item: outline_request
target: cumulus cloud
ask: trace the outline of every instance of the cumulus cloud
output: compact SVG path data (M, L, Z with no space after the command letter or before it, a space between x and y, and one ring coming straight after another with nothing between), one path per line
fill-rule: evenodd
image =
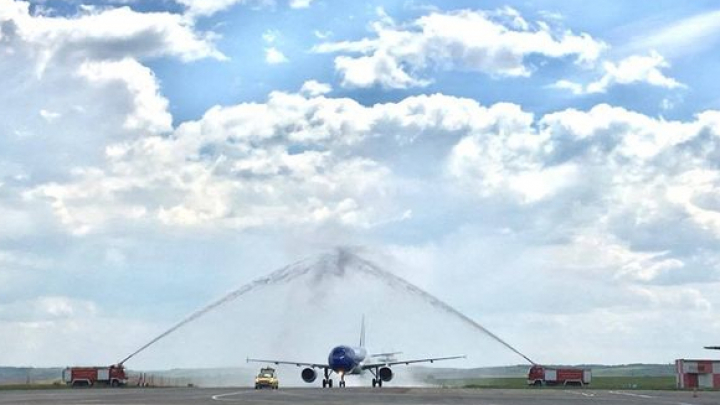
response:
M618 107L599 105L587 111L567 110L545 115L534 125L527 119L513 130L501 127L488 134L482 132L467 136L454 147L449 160L449 174L482 198L503 198L540 209L539 215L562 234L597 232L616 236L633 246L648 250L653 265L641 260L638 265L623 266L625 274L639 281L674 282L717 277L717 266L705 255L705 249L715 245L719 231L715 197L718 192L718 173L712 157L716 153L718 132L718 112L707 112L688 122L667 121L653 118ZM693 238L694 247L682 242L683 238ZM674 233L657 233L662 229L674 228ZM705 268L705 272L694 272L696 267Z
M289 62L288 58L284 55L281 51L274 47L269 47L265 49L265 59L268 64L280 64Z
M555 87L569 90L576 94L605 93L609 87L619 84L626 85L626 84L645 83L650 85L672 89L679 88L685 86L676 80L663 74L662 70L670 67L669 63L657 52L653 51L647 56L640 56L636 55L625 58L616 64L612 62L607 62L603 63L604 75L599 79L584 86L582 84L573 82L566 80L561 80L555 83Z
M40 56L36 69L39 75L54 58L64 62L68 59L122 59L128 57L145 58L163 56L175 56L187 61L210 57L221 59L225 58L213 45L214 36L210 33L203 34L196 32L191 24L179 15L168 13L142 13L136 12L127 7L105 9L94 11L74 17L38 17L30 14L29 3L16 0L1 0L0 5L0 20L6 28L3 40L10 41L10 47L33 48Z
M31 201L48 201L59 219L73 232L86 233L124 221L152 221L174 226L217 226L241 229L281 225L333 223L361 229L408 217L406 212L418 209L403 199L399 184L412 184L409 193L440 193L437 184L445 184L443 192L464 194L507 211L508 222L498 221L510 230L534 233L543 243L564 238L578 251L597 250L607 257L615 257L613 275L636 283L677 283L718 277L712 254L707 253L720 239L720 217L716 195L720 192L720 173L715 164L720 126L720 113L709 111L688 122L662 120L603 104L586 111L569 109L536 117L513 104L499 103L485 108L472 100L441 95L409 97L399 102L364 106L350 99L313 96L307 87L301 94L272 93L266 102L211 108L201 120L183 123L169 136L148 137L107 147L105 165L74 170L72 181L43 184L25 195ZM674 227L674 233L657 234L657 229ZM399 165L396 156L412 156ZM693 238L695 247L678 241ZM694 273L696 267L710 268L706 272Z
M332 87L328 84L319 82L315 80L310 80L305 82L304 82L300 90L300 93L307 95L312 97L321 95L326 94L332 91Z
M394 153L429 141L447 145L434 159L440 164L460 133L506 125L510 130L533 120L515 106L501 104L487 109L474 101L439 95L411 97L400 102L365 107L348 98L332 99L319 95L328 89L318 82L304 85L303 95L273 92L265 104L250 103L227 107L213 107L201 120L182 123L170 137L156 136L112 145L107 148L105 165L73 170L74 182L44 184L25 194L30 201L47 200L59 219L74 233L82 234L126 220L153 221L182 226L225 226L239 229L281 224L320 224L329 222L362 228L409 217L408 209L393 200L403 179L391 177ZM366 157L363 151L376 141L388 156ZM417 168L427 167L427 162L416 161Z
M273 93L266 104L245 104L224 108L216 107L208 111L201 121L183 123L171 137L152 137L109 147L107 151L108 166L105 170L89 168L75 171L76 181L69 184L46 184L29 193L28 198L48 198L63 223L76 233L84 233L119 220L155 220L169 225L200 226L211 224L242 228L270 225L335 222L349 226L366 227L401 216L383 201L390 192L387 168L371 160L356 156L342 157L332 146L352 143L357 130L363 127L350 112L363 112L363 107L351 100L308 99L298 95Z
M102 159L108 142L170 131L172 119L168 111L168 101L161 95L157 77L141 62L155 57L170 57L188 61L204 58L225 59L214 45L215 36L200 32L182 16L169 13L140 13L125 7L89 8L79 14L68 17L33 15L28 2L1 0L0 5L0 48L7 57L0 58L0 70L4 73L0 107L4 114L0 129L6 136L0 138L0 161L23 175L27 183L64 175L70 167L83 164L93 164ZM26 158L29 150L33 151L33 159Z
M126 118L124 124L126 129L149 131L153 133L165 132L171 129L172 118L167 110L168 102L160 93L158 84L152 71L135 60L127 58L120 61L86 62L80 66L78 74L86 79L92 84L105 84L120 83L126 86L132 98L132 111Z
M497 77L522 77L531 75L533 68L526 63L526 58L531 55L539 55L548 58L572 57L579 63L589 63L596 60L605 47L604 43L594 39L587 34L575 34L569 31L554 30L546 23L530 24L516 11L508 7L494 12L466 10L444 13L434 12L405 25L398 25L382 12L380 21L372 25L376 38L366 38L356 41L329 42L315 46L312 51L320 53L360 54L356 56L341 55L335 58L335 68L342 77L342 85L348 87L369 87L377 85L387 88L404 88L427 85L431 82L423 74L433 69L479 72Z

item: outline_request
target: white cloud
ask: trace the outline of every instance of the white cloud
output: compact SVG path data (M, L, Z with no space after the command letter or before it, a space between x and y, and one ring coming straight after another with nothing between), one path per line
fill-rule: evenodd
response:
M449 160L449 174L458 181L460 186L490 203L527 205L538 231L549 239L580 235L609 235L630 246L641 246L644 254L631 264L620 266L623 276L640 282L677 283L718 278L718 267L704 251L715 245L720 231L717 196L720 191L720 174L713 162L720 135L717 112L705 112L692 121L681 122L656 119L617 107L598 105L588 111L567 110L546 115L535 122L516 120L515 129L508 130L503 117L496 128L466 136L454 148ZM611 249L607 246L597 250L607 254ZM673 233L663 233L661 229L674 229ZM683 240L694 240L690 247ZM518 215L514 209L508 215ZM698 266L705 271L694 271Z
M685 232L709 232L720 235L720 217L714 212L713 198L720 176L712 163L715 138L706 135L720 133L719 113L707 112L688 122L667 121L601 104L588 111L566 110L536 118L516 105L501 103L486 108L471 100L440 95L411 97L399 102L365 107L349 99L332 99L320 95L327 90L321 83L307 82L300 94L272 93L265 104L251 103L209 110L201 120L182 124L171 137L150 137L108 146L105 165L75 171L73 182L40 185L27 197L48 199L60 220L76 233L85 233L125 219L197 226L209 224L241 228L278 224L281 217L286 224L335 222L363 228L398 217L410 207L396 204L397 194L390 192L402 178L391 175L438 167L430 172L430 182L449 175L450 185L488 201L502 199L504 205L520 212L543 208L537 215L548 223L557 223L557 233L569 226L573 231L615 235L634 242L644 238L644 231L673 218L683 218ZM427 150L421 145L433 145L431 155L425 152L399 166L393 156ZM650 281L666 277L664 266L651 271L635 278ZM564 210L580 197L586 202L571 216ZM667 251L668 241L655 242L652 254Z
M366 229L398 219L411 220L404 212L417 213L423 205L403 199L405 195L461 194L480 199L481 204L506 210L509 223L496 219L511 232L537 233L538 240L572 239L571 248L618 258L607 266L616 277L636 283L676 283L719 277L712 272L692 273L696 266L714 267L713 256L702 251L720 236L720 222L715 195L720 193L720 173L714 166L716 138L720 135L720 113L707 112L688 122L667 121L603 104L586 111L566 110L536 118L514 104L500 103L487 108L472 100L440 95L410 97L402 101L365 107L350 99L313 96L308 84L301 94L272 93L266 102L211 108L201 120L183 123L171 136L153 136L108 146L105 165L75 171L71 181L44 184L25 194L29 201L49 201L58 219L71 231L81 235L132 222L188 227L252 228L337 225L353 229ZM698 248L687 249L677 244L678 239L697 239ZM653 238L657 227L675 227L677 232ZM578 258L569 261L584 269L592 266ZM396 156L407 156L400 166Z
M41 117L45 119L46 121L51 122L55 120L61 116L61 114L56 112L49 111L44 109L41 109L39 113Z
M127 7L105 9L71 18L61 17L38 17L30 15L28 3L14 0L1 0L0 5L0 21L12 21L13 29L5 40L10 42L11 47L20 40L25 43L17 45L34 49L40 56L36 71L40 75L51 61L56 58L60 60L73 59L122 59L127 57L144 58L163 56L176 56L186 61L210 57L221 59L225 58L213 45L214 36L209 33L202 34L195 31L192 25L181 16L168 13L141 13L133 11Z
M570 81L565 79L561 79L552 85L552 87L560 89L568 90L574 94L578 95L580 94L584 94L585 90L582 84Z
M132 112L127 116L124 125L128 130L143 130L155 133L169 131L171 128L172 118L168 111L168 101L160 94L158 84L152 71L133 59L125 59L117 62L88 62L81 65L78 74L92 83L97 84L120 83L126 86L132 98Z
M300 90L300 93L309 96L313 97L326 94L332 91L332 87L328 84L319 82L315 80L311 80L304 82Z
M289 62L288 58L280 51L274 47L270 47L265 49L265 59L268 64L280 64Z
M512 117L519 109L506 104L487 109L470 100L437 95L412 97L401 102L365 107L352 100L273 93L265 104L252 103L209 110L201 120L182 124L170 137L148 137L109 146L106 151L107 162L99 168L76 169L71 183L47 183L26 194L30 200L47 200L62 223L74 233L83 234L128 221L159 221L166 224L244 228L281 224L320 224L330 222L352 227L365 228L408 216L408 208L396 204L393 199L398 182L383 163L362 156L363 142L382 142L386 152L422 143L418 136L438 136L496 125L497 116L509 115L505 124L509 130L518 125L512 120L532 120L529 116ZM319 94L329 89L320 83L308 82L302 92Z
M310 7L310 6L313 1L314 0L289 0L289 5L290 7L295 9L306 8Z
M531 76L533 68L526 64L525 57L532 55L540 55L550 58L574 57L578 63L594 62L606 46L585 34L576 35L568 31L554 31L546 24L538 24L534 27L520 16L518 12L509 7L495 12L473 11L466 10L447 13L433 12L404 26L398 25L381 12L381 21L372 25L376 38L365 38L358 41L326 43L315 46L313 50L320 53L361 53L357 56L342 55L335 58L335 67L342 77L343 87L370 87L376 85L388 88L404 88L427 85L431 80L423 78L423 73L435 69L479 72L499 77Z
M661 55L653 51L647 56L640 56L636 55L625 58L616 64L612 62L607 62L603 63L604 75L599 79L584 86L578 83L574 83L566 80L561 80L556 83L555 87L569 90L576 94L602 93L606 92L609 87L619 84L624 85L638 83L646 83L650 85L671 89L683 87L685 86L672 78L665 76L661 71L661 69L669 68L669 65Z
M3 27L0 48L13 56L0 58L0 70L5 73L0 101L3 119L0 123L0 131L11 135L0 139L0 161L22 172L28 182L65 176L69 168L77 165L94 164L103 159L106 143L170 130L172 120L168 110L168 102L160 93L158 81L150 69L142 65L140 61L156 57L172 57L187 61L203 58L224 59L223 55L215 48L213 35L195 31L194 26L182 16L168 13L138 13L127 7L92 9L71 17L43 17L31 14L28 2L0 0L0 23ZM32 151L34 158L27 158L28 151ZM56 125L49 127L51 121Z
M45 184L28 194L28 198L49 199L60 221L75 233L82 234L126 220L159 222L171 225L204 226L210 224L242 229L269 225L335 222L354 227L367 227L403 216L385 201L390 194L387 169L373 161L353 156L342 158L334 152L332 146L350 143L364 124L355 121L367 114L362 106L350 100L307 99L298 95L273 93L266 104L246 104L225 108L216 107L208 111L202 120L182 124L172 137L151 137L109 147L107 151L108 169L84 169L75 171L75 180L68 184Z

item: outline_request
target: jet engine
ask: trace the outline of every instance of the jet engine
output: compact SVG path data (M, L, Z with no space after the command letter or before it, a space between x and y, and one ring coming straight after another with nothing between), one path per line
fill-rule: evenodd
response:
M388 367L383 367L378 370L378 377L383 381L387 382L391 381L393 377L393 373L391 369Z
M310 368L306 368L302 370L301 375L302 379L307 383L311 383L315 381L317 377L317 373L314 369Z

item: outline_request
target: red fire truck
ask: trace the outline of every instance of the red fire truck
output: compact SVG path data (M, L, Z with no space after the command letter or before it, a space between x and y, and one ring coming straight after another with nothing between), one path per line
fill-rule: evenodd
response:
M128 379L123 365L113 365L108 367L68 367L63 372L63 381L67 384L74 387L83 386L97 386L102 385L116 387L127 385Z
M591 383L591 369L564 367L549 367L538 365L533 365L530 369L528 375L528 385L540 386L543 385L586 385Z

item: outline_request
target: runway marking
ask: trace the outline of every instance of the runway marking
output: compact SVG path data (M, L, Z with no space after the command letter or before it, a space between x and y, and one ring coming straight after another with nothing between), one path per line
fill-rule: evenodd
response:
M228 396L233 396L241 394L248 392L249 391L236 391L238 392L234 392L222 394L213 395L211 398L215 401L224 401L221 398Z
M565 391L568 393L576 395L581 395L587 397L594 397L595 395L594 393L590 393L573 391Z
M254 390L249 389L247 390L239 391L222 394L218 394L211 396L212 400L220 402L237 402L237 400L229 399L225 399L225 397L240 396L247 396L250 394L257 394L258 392ZM277 403L279 400L278 398L266 397L256 397L251 400L257 402ZM278 395L288 397L286 396L302 397L302 395L298 395L295 393L284 392L281 390L273 392L272 396Z
M655 397L643 394L637 394L625 392L615 391L609 391L609 393L618 395L622 395L636 397L638 398L651 399Z

